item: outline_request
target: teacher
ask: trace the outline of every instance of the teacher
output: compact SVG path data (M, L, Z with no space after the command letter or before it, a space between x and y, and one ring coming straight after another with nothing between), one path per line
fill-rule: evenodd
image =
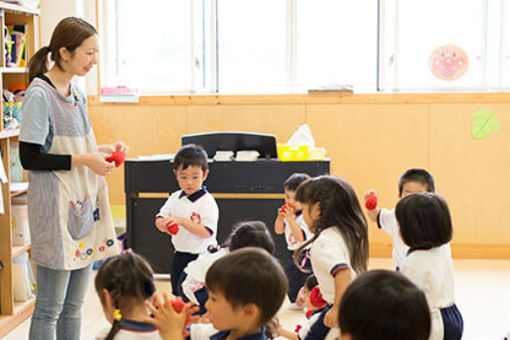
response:
M28 86L22 108L22 122L20 136L20 156L22 165L28 171L28 210L32 249L32 259L36 265L37 279L37 295L28 339L62 339L71 340L80 338L81 310L88 285L93 262L119 253L109 203L105 177L116 167L105 160L115 149L127 153L128 147L122 142L101 146L97 145L87 111L85 94L71 81L74 76L85 76L97 62L98 38L96 29L81 18L67 17L58 23L53 32L49 46L40 48L28 63L30 86ZM48 57L54 62L49 70Z

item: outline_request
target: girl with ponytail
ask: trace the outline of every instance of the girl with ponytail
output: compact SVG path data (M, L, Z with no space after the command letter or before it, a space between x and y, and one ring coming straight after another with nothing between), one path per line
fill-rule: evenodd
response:
M361 209L356 193L352 187L346 180L330 176L320 176L306 181L299 185L295 199L300 202L303 208L303 216L310 230L314 235L311 239L303 244L294 254L294 260L298 266L299 255L311 243L310 254L313 273L316 277L324 299L328 305L324 308L316 322L311 326L305 340L332 338L338 335L338 314L340 301L344 292L354 278L366 271L368 258L368 236L366 219Z
M141 321L150 316L145 305L145 301L151 299L155 291L155 286L153 278L153 272L149 264L140 256L130 252L126 252L120 255L107 259L100 267L95 279L95 288L101 302L106 319L112 324L111 329L100 334L97 339L113 340L128 339L161 339L157 328L151 324Z

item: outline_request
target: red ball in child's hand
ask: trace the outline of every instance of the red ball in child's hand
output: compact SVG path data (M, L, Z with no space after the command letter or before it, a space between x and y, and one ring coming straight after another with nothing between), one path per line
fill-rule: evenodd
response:
M178 225L176 224L171 224L171 222L170 221L167 225L167 229L170 234L172 235L176 235L178 233L179 229Z
M292 205L288 204L285 204L280 207L280 212L282 213L286 213L284 212L288 209L293 209Z
M366 199L365 203L365 207L368 208L366 209L371 211L374 210L377 206L377 202L378 200L376 195L375 194L372 194Z
M180 298L178 298L174 300L170 300L170 304L171 303L173 308L177 313L181 313L181 312L185 305L185 302ZM186 317L185 326L185 327L189 324L190 320L190 314L188 313Z
M107 162L114 162L116 167L118 167L124 162L125 158L125 154L119 150L116 150L107 158L106 159Z

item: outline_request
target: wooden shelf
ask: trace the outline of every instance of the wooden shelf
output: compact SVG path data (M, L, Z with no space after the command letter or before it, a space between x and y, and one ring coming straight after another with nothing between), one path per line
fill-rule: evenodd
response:
M39 15L40 13L40 9L27 7L19 5L14 4L4 3L2 2L0 5L0 9L4 9L6 10L28 14Z
M23 74L28 72L28 68L24 67L1 67L0 70L1 73L21 73Z
M28 245L20 246L13 246L11 250L12 255L12 259L13 258L23 253L23 252L28 251L31 247L31 245L29 243Z
M21 129L9 129L11 130L6 130L0 131L0 139L7 138L15 137L19 136L20 130Z
M18 326L22 322L31 316L34 308L35 302L35 297L25 302L16 302L14 305L14 314L10 315L2 314L0 316L0 338L1 338Z

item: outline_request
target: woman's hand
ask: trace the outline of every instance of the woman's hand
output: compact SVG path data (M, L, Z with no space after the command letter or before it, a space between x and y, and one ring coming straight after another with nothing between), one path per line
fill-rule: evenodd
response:
M103 176L110 174L115 167L115 165L106 161L105 158L109 156L107 154L99 152L95 153L86 154L86 161L84 165L88 166L88 167L98 175Z
M123 142L122 141L118 141L116 142L111 144L101 145L98 146L98 151L107 154L108 156L112 154L115 151L120 151L126 155L129 151L129 147Z

